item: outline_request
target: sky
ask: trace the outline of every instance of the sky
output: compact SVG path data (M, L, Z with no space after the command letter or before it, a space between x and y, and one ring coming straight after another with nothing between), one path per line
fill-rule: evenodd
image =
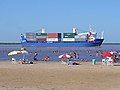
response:
M75 27L77 28L78 32L82 32L89 31L89 25L92 25L93 30L97 32L99 37L100 37L102 31L104 31L104 42L111 42L120 43L120 35L119 37L120 31L120 0L0 0L0 42L20 42L20 34L23 33L23 34L27 32L37 32L41 30L41 28L45 28L46 32L58 32L63 33L68 32L72 32L72 28Z

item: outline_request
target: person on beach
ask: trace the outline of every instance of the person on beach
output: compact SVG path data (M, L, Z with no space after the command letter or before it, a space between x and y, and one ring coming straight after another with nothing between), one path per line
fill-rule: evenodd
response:
M34 55L34 60L37 61L38 59L37 60L38 53L36 51Z
M47 55L44 59L44 61L49 61L50 59L49 55L48 57Z
M27 52L26 48L22 47L20 50L20 52L22 55L22 60L25 61L26 61L27 57L26 57L28 54L28 50Z
M73 53L75 60L77 56L75 55L77 55L76 52L73 52Z
M77 55L77 59L80 59L79 54L78 52Z

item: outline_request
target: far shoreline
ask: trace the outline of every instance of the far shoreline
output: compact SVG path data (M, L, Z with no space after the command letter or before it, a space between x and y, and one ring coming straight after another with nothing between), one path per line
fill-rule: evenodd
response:
M8 43L6 42L2 43L1 41L0 45L20 45L22 43L12 43L14 42ZM104 43L101 45L120 45L120 43Z

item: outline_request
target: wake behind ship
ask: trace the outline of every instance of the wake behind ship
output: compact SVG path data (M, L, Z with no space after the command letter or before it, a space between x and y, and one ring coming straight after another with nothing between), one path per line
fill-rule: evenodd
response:
M100 46L102 43L104 39L103 40L103 35L101 38L97 38L97 33L95 32L90 28L90 31L83 33L77 33L77 29L75 28L73 28L73 32L71 33L47 33L46 34L45 29L41 29L43 30L40 32L35 33L29 32L24 34L26 35L21 34L21 42L22 46L26 47L29 46L33 46L48 47L91 47Z

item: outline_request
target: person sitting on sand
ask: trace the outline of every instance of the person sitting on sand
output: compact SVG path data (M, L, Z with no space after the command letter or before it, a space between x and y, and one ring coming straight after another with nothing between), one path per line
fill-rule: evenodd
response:
M44 61L49 61L50 59L49 55L48 57L47 55L44 59Z
M74 63L73 61L73 65L80 65L80 63L75 61Z
M25 64L25 63L24 59L23 61L20 61L17 63L21 64Z

